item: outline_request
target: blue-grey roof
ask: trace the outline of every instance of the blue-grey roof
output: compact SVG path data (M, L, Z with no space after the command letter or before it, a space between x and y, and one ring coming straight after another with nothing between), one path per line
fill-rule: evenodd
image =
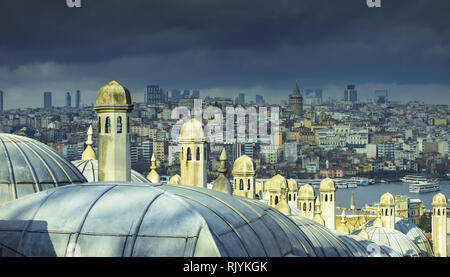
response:
M394 229L383 227L372 227L365 228L369 238L369 239L379 245L387 246L393 249L397 252L406 257L413 257L428 256L422 252L406 235ZM361 230L356 230L353 234L357 235Z
M72 161L72 164L76 166L78 170L82 173L89 183L90 182L97 182L98 180L98 160L75 160L77 161ZM134 170L131 170L131 182L151 183L148 179L141 174Z
M0 207L0 248L4 256L177 256L231 256L235 257L248 256L324 256L323 252L315 248L314 244L305 232L288 217L267 205L255 200L234 196L211 190L183 185L158 185L139 183L102 182L66 186L44 191L7 203Z
M35 140L26 137L9 134L0 133L0 204L29 194L64 185L87 182L83 175L72 164L59 154L48 146Z

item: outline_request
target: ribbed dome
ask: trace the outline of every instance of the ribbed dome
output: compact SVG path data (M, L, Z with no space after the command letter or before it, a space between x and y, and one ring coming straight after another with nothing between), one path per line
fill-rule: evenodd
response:
M132 106L131 97L129 90L117 82L116 81L112 81L100 88L100 89L97 95L96 104L94 108L96 109L110 107L121 107L128 108Z
M381 196L380 201L380 206L391 206L395 205L395 201L393 195L391 193L387 192Z
M445 195L441 193L437 193L433 198L432 202L432 206L439 207L447 207L447 201Z
M98 182L98 160L75 160L77 161L72 161L72 164L76 166L78 170L82 173L89 183L90 182ZM135 170L131 170L131 181L135 182L144 183L150 183L150 181L142 175L136 171Z
M326 192L335 191L335 186L333 180L329 178L326 178L321 181L319 190L322 192Z
M367 227L366 230L370 240L380 245L384 245L390 247L401 254L406 257L421 256L428 256L423 254L421 250L415 245L413 241L404 234L394 229L383 227ZM361 231L359 229L352 234L357 234Z
M286 190L287 186L287 184L286 180L282 175L278 174L277 174L268 181L267 182L267 186L269 190L275 191L282 190Z
M312 186L308 184L306 184L300 187L298 195L299 199L308 199L312 200L315 198L314 194L314 190Z
M234 175L253 175L255 174L253 162L250 157L247 156L247 155L243 155L238 158L234 161L232 173Z
M12 200L22 197L29 194L51 188L70 184L87 182L83 175L67 160L47 145L32 139L26 137L1 133L0 138L0 204Z
M205 140L202 122L194 118L192 118L183 124L181 128L179 138L178 137L179 142L204 142Z
M424 232L410 220L396 218L395 229L401 232L411 239L416 246L422 251L423 255L434 256L432 247L430 242Z

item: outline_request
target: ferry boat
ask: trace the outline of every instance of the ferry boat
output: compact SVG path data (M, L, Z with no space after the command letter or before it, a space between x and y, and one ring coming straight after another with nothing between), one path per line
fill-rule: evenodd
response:
M357 186L368 186L369 184L369 179L367 178L352 177L351 180L351 181L355 182Z
M357 188L358 186L356 182L354 181L352 182L348 182L347 184L347 188Z
M426 177L425 176L417 175L407 175L399 179L404 183L408 183L412 184L422 182L426 182L428 181Z
M412 193L418 193L433 192L438 191L440 190L440 186L438 182L424 181L426 182L410 183L409 186L409 192Z

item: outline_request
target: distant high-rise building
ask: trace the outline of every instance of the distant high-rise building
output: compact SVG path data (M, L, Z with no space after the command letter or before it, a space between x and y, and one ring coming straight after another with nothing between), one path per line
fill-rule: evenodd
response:
M75 103L75 107L78 109L80 108L81 100L81 95L80 90L77 90L76 93Z
M44 92L44 107L45 109L49 109L52 108L52 93L50 92Z
M185 90L184 89L182 98L189 98L190 96L190 90Z
M66 95L66 102L65 107L71 107L71 97L70 92L67 92Z
M245 95L244 93L240 93L236 99L235 102L236 105L245 105Z
M164 102L166 97L165 96L163 91L159 85L149 85L146 87L145 96L145 103L150 104L158 104Z
M291 94L290 99L290 103L291 111L295 114L299 116L301 116L303 113L303 97L300 92L298 81L296 83L296 87L293 94Z
M344 92L344 101L356 102L357 100L357 91L355 89L355 85L348 85L346 90Z
M386 104L388 100L388 91L386 90L376 90L375 93L375 103L379 105L384 104Z
M0 90L0 112L3 112L4 107L4 103L3 98L4 94L2 90Z
M171 100L174 101L179 101L181 98L181 94L180 90L174 89L171 92Z
M254 100L256 100L256 104L259 105L263 105L265 103L264 100L263 96L259 95L256 95L256 99Z
M199 90L193 90L192 96L194 96L192 97L197 99L200 98L200 94Z

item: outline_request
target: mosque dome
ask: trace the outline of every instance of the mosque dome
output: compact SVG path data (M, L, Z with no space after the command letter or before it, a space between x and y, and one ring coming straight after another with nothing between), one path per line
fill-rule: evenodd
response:
M315 197L314 194L314 190L312 186L308 184L304 184L306 185L301 186L298 194L299 198L304 199L312 199L312 201Z
M381 196L380 201L380 206L391 206L395 205L395 201L393 195L391 193L387 192Z
M87 180L89 182L98 182L98 160L75 160L77 161L72 161L72 163L84 176ZM150 183L150 181L141 174L134 170L131 170L131 180L132 182L143 183Z
M253 175L255 174L253 162L250 157L247 156L247 155L243 155L238 158L234 161L232 173L234 175L241 175L239 174L246 175Z
M28 197L7 203L0 210L0 249L4 256L156 256L210 256L249 257L325 256L334 251L339 251L341 256L352 256L349 252L339 249L318 249L317 244L328 244L327 238L337 244L336 239L322 228L313 223L308 232L289 217L256 200L229 195L212 190L192 186L148 184L123 182L100 182L61 187L34 194Z
M437 193L433 198L432 202L432 206L437 207L447 207L447 201L445 195L441 193Z
M197 119L193 118L184 123L181 128L179 137L178 139L180 143L185 142L204 142L205 138L203 129L202 122Z
M16 135L0 133L0 204L12 200L22 197L29 194L64 185L87 182L84 176L71 163L50 147L38 141L25 137Z
M395 229L403 233L422 251L423 255L434 256L432 247L430 242L424 232L410 220L396 218L395 223Z
M293 179L289 179L287 180L288 184L288 187L290 192L296 192L298 191L298 187L297 182Z
M169 184L179 184L181 183L181 179L180 175L176 174L172 176L169 180Z
M117 109L118 107L122 107L129 110L132 106L131 97L129 90L117 82L116 81L112 81L100 88L100 89L97 95L96 103L94 107L95 110L112 108Z
M332 179L331 179L327 177L321 181L319 190L322 192L326 192L335 191L335 185Z
M340 234L333 230L329 230L335 234L346 247L351 250L352 253L356 256L355 254L359 254L359 256L366 257L404 257L400 253L388 246L382 245L377 244L370 240L362 237L358 235L344 235Z
M394 229L383 227L368 227L366 229L369 239L379 245L384 245L389 247L393 249L405 257L411 257L428 256L423 253L416 245L413 241L400 231ZM360 231L358 230L352 233L358 235Z

